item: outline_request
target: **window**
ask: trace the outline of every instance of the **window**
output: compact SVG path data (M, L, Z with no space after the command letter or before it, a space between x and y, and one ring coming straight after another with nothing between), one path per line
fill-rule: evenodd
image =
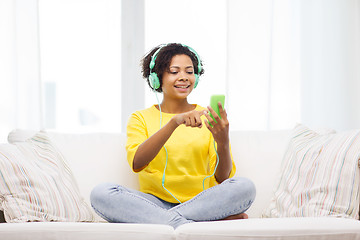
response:
M41 67L41 78L43 83L44 109L45 129L55 129L61 131L121 131L121 23L121 0L39 0L39 20Z

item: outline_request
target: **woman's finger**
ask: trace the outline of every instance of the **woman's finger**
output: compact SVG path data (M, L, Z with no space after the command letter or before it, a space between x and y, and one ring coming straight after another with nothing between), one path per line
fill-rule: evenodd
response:
M218 102L218 104L220 116L222 119L227 119L227 114L221 103L222 102Z
M199 115L195 116L195 118L196 126L200 128L202 127L202 121L200 116L202 115Z
M220 118L216 112L209 106L208 107L208 108L214 119L214 120L216 123L219 122Z
M204 113L206 118L207 118L207 121L204 121L210 124L208 125L212 128L213 127L215 123L214 119L210 116L209 112L205 112L207 113Z
M206 126L209 130L211 133L212 131L212 127L210 125L209 121L205 120L204 122Z

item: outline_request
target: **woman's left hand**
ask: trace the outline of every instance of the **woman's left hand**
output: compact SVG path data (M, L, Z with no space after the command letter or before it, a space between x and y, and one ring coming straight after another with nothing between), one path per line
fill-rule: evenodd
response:
M204 121L207 127L213 135L214 138L218 145L219 144L228 144L229 142L229 123L225 109L223 109L221 102L218 102L220 116L209 106L208 105L208 109L214 118L214 119L210 116L209 112L205 111L205 115L208 120L209 121Z

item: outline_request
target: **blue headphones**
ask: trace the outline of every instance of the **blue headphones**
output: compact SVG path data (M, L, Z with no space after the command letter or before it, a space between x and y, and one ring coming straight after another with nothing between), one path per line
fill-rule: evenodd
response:
M169 44L165 44L161 46L160 46L158 50L152 55L151 60L149 66L150 69L149 82L151 86L154 90L158 89L160 86L160 81L156 73L154 72L152 72L154 67L155 67L155 61L157 57L158 54L162 48L168 45ZM183 44L180 44L183 46L189 49L196 57L198 61L198 73L200 73L202 68L201 65L200 57L198 55L195 50L190 47ZM195 79L194 88L196 88L198 84L199 80L199 74L193 74L195 75Z

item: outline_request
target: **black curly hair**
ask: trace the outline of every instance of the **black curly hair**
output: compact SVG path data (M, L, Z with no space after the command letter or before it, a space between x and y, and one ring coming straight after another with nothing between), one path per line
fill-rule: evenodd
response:
M200 75L204 74L203 64L200 58L201 70L199 73L198 65L199 65L197 56L187 47L181 44L177 43L169 43L164 46L160 45L154 48L148 53L145 55L141 61L142 71L142 76L146 79L148 84L150 88L158 92L162 92L162 77L164 72L168 70L170 66L171 60L175 55L179 55L184 54L190 57L192 61L194 68L194 73ZM149 66L153 55L161 46L162 48L158 53L155 62L155 66L151 71L156 73L159 79L160 83L160 87L157 89L153 89L150 84L149 80L150 70Z

